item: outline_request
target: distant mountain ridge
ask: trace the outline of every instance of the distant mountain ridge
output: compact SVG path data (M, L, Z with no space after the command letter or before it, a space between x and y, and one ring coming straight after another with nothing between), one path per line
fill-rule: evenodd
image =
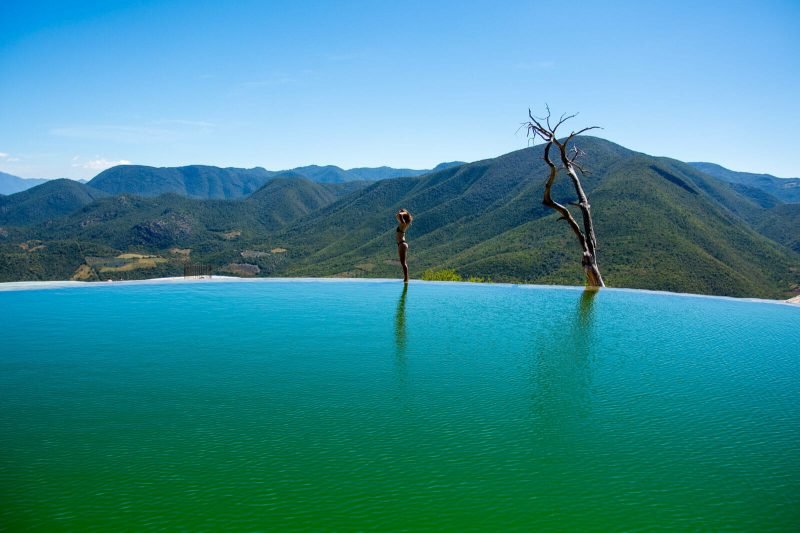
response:
M127 193L148 196L171 193L197 198L243 198L260 187L271 177L283 173L292 172L321 183L340 183L350 181L375 181L400 177L414 177L465 164L464 162L447 162L428 170L422 170L387 167L363 167L346 170L334 165L311 165L284 171L271 171L258 167L251 169L229 168L201 165L193 165L182 167L152 167L140 165L119 165L102 172L91 180L74 180L84 184L92 182L95 188L113 194ZM800 203L800 178L779 178L771 175L732 171L717 164L705 162L692 162L688 164L714 177L734 184L741 192L755 196L760 191L769 195L763 197L763 202L770 203L772 197L784 203ZM52 180L23 178L0 172L0 195L11 195Z
M110 220L118 216L131 205L175 205L190 206L199 213L203 213L206 206L201 198L192 198L170 191L157 196L133 195L126 193L115 195L75 181L66 179L56 179L13 195L0 197L0 226L33 226L46 223L52 225L69 222L64 218L101 199L110 197L123 199L116 203L115 213L103 215L103 220ZM256 205L267 212L261 216L262 220L272 220L265 227L274 229L357 190L372 182L354 181L335 184L316 183L296 173L284 172L270 178L264 185L244 199L238 199L228 204L230 218L236 220L241 213L238 209L241 205ZM170 197L158 204L139 201L131 198L149 199L163 197ZM120 206L127 206L123 211L119 210ZM91 212L97 206L88 208ZM177 201L184 198L187 202ZM76 228L76 235L81 232Z
M21 178L4 172L0 172L0 194L5 195L9 195L26 190L30 188L48 181L47 179L31 178Z
M191 198L218 199L232 199L245 197L260 188L269 179L277 174L259 167L250 169L228 168L200 165L195 165L180 167L165 167L159 168L140 165L118 165L102 172L90 181L87 185L111 194L133 194L145 197L158 196L162 194L171 193Z
M385 166L372 168L368 167L354 168L347 170L331 165L324 166L312 165L289 170L272 171L257 167L250 169L201 165L192 165L181 167L153 167L141 165L118 165L101 172L91 180L80 179L75 181L85 184L92 182L93 187L111 194L137 194L143 196L157 196L161 194L172 193L193 198L229 199L246 197L259 188L271 177L291 172L321 183L341 183L351 181L374 181L405 176L416 176L463 164L463 162L449 162L437 165L434 169L424 170L394 168ZM0 171L0 195L11 195L53 180L22 178Z
M142 247L155 252L174 247L204 247L207 253L244 241L256 240L268 232L276 231L311 212L322 208L362 186L363 182L340 184L320 184L300 176L284 173L268 181L262 188L243 200L217 200L195 199L172 193L149 197L127 195L105 196L61 218L48 220L31 230L31 235L47 236L52 239L95 243L120 249Z
M173 193L192 198L219 199L234 199L247 197L266 183L269 179L280 174L293 173L319 183L343 183L353 181L374 181L405 176L416 176L431 172L430 170L397 169L389 167L342 169L336 166L321 166L313 165L285 171L272 171L259 167L248 169L193 165L181 167L153 167L138 165L119 165L101 172L87 184L110 194L135 194L141 196L156 196L168 193ZM440 164L435 168L439 169L462 164L458 162Z
M786 203L800 203L800 178L780 178L767 174L761 174L733 171L714 163L702 162L690 162L688 164L713 177L735 184L747 187L754 187L763 191Z
M464 164L464 162L441 163L432 169L420 170L401 168L394 168L385 166L372 168L366 167L354 168L347 170L332 165L322 166L313 165L295 168L291 170L317 182L328 183L335 183L358 180L369 181L376 181L401 177L412 177L439 171L447 168Z

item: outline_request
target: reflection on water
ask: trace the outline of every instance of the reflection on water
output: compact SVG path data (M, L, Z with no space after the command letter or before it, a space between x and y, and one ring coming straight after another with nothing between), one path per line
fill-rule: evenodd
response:
M580 323L581 329L585 332L591 327L591 323L593 319L594 302L599 291L595 290L584 290L579 301L579 305L578 322Z
M399 372L405 373L406 367L406 299L409 286L405 283L397 305L395 316L395 333L396 355L396 364Z
M589 416L591 408L592 356L592 334L594 323L594 307L598 292L588 290L581 293L575 312L553 317L547 327L538 327L534 347L535 356L532 381L532 415L537 425L537 433L543 438L560 440L580 432L580 420Z

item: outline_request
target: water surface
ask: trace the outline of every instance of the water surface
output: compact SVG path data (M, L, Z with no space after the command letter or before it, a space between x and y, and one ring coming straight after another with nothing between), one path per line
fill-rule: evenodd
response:
M89 530L140 529L518 529L600 530L697 529L797 530L800 525L800 309L784 305L606 289L593 297L575 289L493 285L413 283L406 291L399 282L270 282L113 285L0 293L0 528Z

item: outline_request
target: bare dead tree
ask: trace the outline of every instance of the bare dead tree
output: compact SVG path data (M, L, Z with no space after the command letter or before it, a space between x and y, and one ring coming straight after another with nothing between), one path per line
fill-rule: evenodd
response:
M587 127L577 131L573 131L563 140L557 139L557 129L567 121L573 118L578 114L569 115L563 114L554 125L551 125L551 114L549 106L546 106L547 114L545 118L535 118L529 108L529 121L522 125L527 128L528 135L534 142L540 137L545 143L543 158L549 169L549 176L544 188L543 204L561 214L558 220L565 220L578 239L583 253L581 263L586 276L587 288L599 288L605 286L597 262L597 246L589 202L577 173L585 174L584 170L577 161L584 153L576 147L569 149L569 143L578 135L600 127L596 126ZM566 206L553 200L551 196L551 190L559 170L564 170L568 175L574 187L578 201L568 204L579 208L583 223L582 229ZM551 150L555 145L562 167L557 167L550 158Z

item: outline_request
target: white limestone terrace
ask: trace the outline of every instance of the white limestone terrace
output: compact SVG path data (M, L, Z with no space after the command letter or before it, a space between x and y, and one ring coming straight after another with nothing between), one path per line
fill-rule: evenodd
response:
M401 283L403 280L378 278L245 278L230 276L213 275L211 276L155 278L142 280L100 281L74 281L70 280L56 281L31 281L9 282L0 283L0 292L5 291L35 290L69 288L77 288L100 287L111 285L146 285L165 284L231 282L253 283L264 282L363 282L384 283L388 282Z
M402 280L397 278L339 278L335 277L317 278L310 277L298 278L286 277L264 278L245 278L230 276L213 275L196 277L173 277L136 280L95 282L75 281L28 281L0 283L0 292L73 288L106 287L110 285L123 285L127 286L140 285L211 283L283 283L287 282L300 283L318 282L333 283L387 283L402 284ZM789 305L800 308L800 295L787 300L774 300L754 298L743 298L652 290L605 287L602 291L641 292L673 296L704 298L717 298L745 302L757 302ZM515 287L526 289L559 289L581 291L586 288L579 286L519 284L509 283L482 283L431 281L416 280L412 279L410 284L437 284L471 286L482 285Z

